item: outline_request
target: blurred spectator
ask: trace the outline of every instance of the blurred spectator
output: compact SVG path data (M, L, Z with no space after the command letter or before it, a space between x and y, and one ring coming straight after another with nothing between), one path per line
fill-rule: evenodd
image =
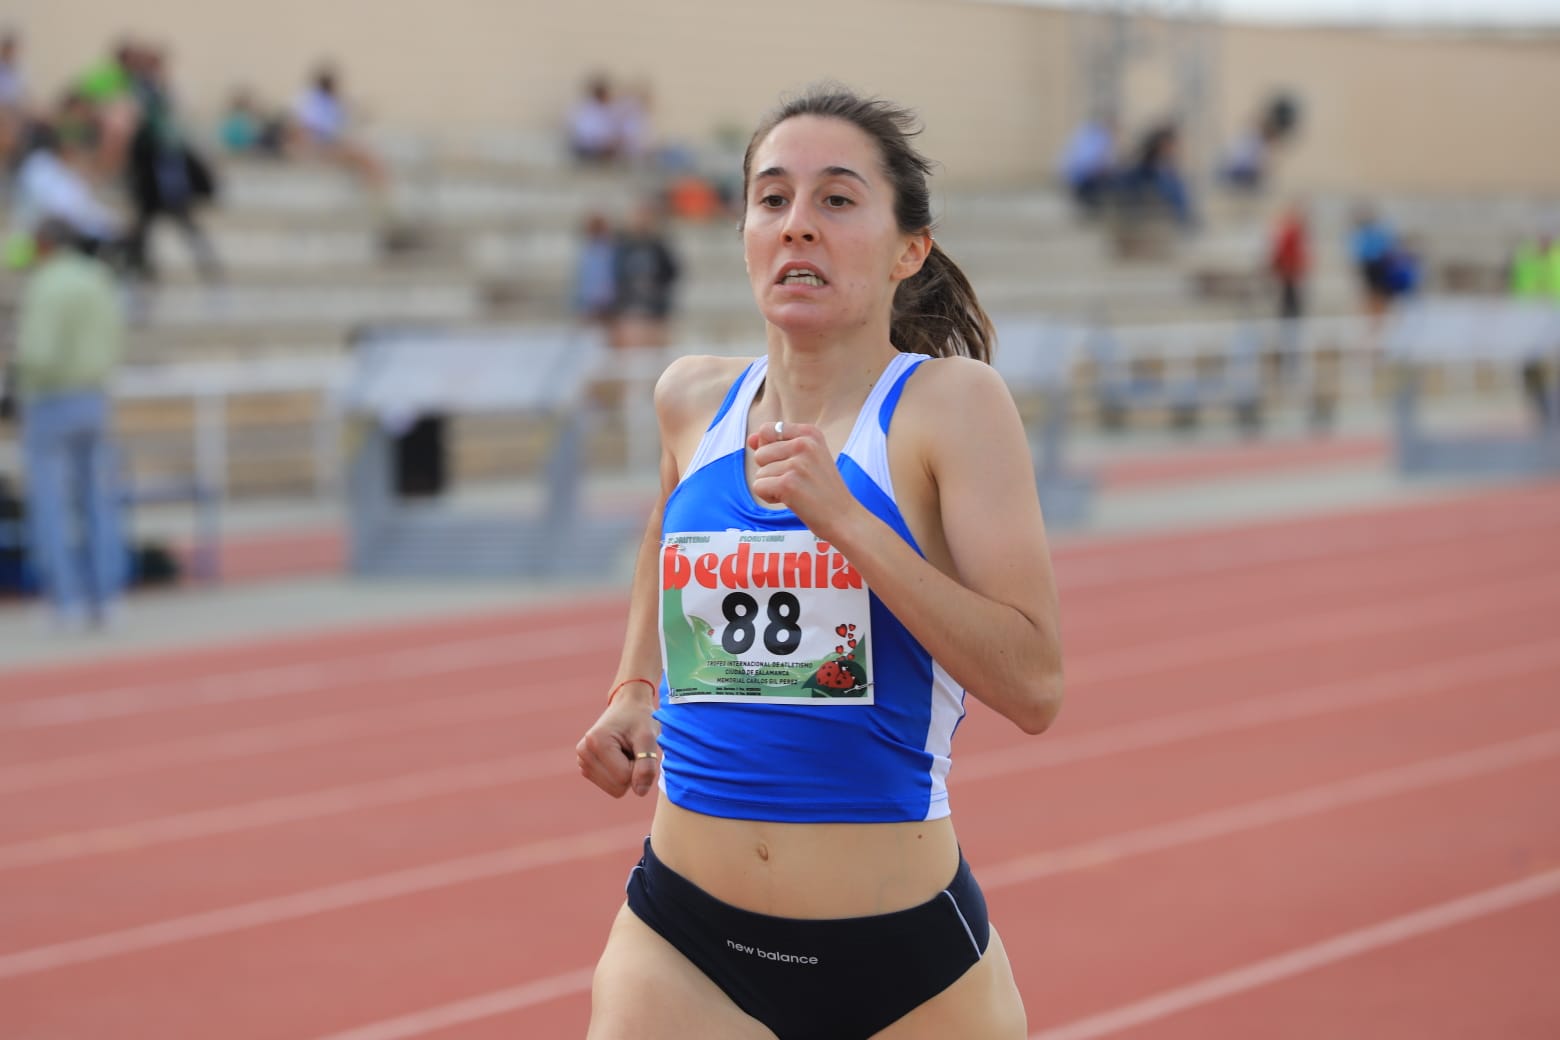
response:
M639 164L653 159L656 145L651 112L653 100L649 82L641 82L619 94L612 102L612 114L617 137L619 154L630 163Z
M672 214L680 219L694 221L707 221L726 213L728 208L717 186L708 178L696 172L689 171L674 175L668 183L666 191L667 206Z
M1219 172L1221 180L1230 187L1241 190L1254 192L1261 189L1267 174L1268 144L1260 128L1252 128L1241 134L1236 140L1222 162Z
M21 144L28 119L27 92L20 65L20 38L14 31L0 32L0 173L9 170Z
M86 69L77 80L75 94L93 109L98 132L95 173L102 178L115 178L124 170L131 141L140 119L134 92L134 77L141 60L141 50L134 41L127 39L117 44L113 51Z
M610 162L618 158L623 149L619 110L615 104L610 83L604 76L594 76L587 83L585 93L570 110L568 117L568 136L571 153L578 161L599 163Z
M1282 212L1273 229L1267 266L1279 291L1278 317L1284 322L1278 337L1278 350L1269 358L1270 376L1275 382L1287 382L1299 368L1300 332L1298 324L1304 313L1304 283L1310 268L1310 246L1305 208L1298 202L1292 202ZM1326 418L1313 406L1313 420Z
M674 289L680 273L679 265L663 233L658 207L643 202L636 209L628 227L618 238L614 252L614 282L616 287L612 341L616 347L660 347L667 343L667 324L674 305Z
M7 30L0 34L0 106L19 108L26 103L26 89L19 62L20 38L14 31Z
M73 248L74 230L61 220L45 220L36 233L39 265L24 289L19 308L16 366L26 472L29 543L57 626L68 631L108 623L124 581L125 547L120 518L118 478L110 432L109 385L122 356L124 318L116 285L107 265Z
M7 267L25 267L32 260L38 229L48 220L61 221L80 242L93 252L104 251L121 239L121 223L118 214L95 196L89 180L64 157L58 135L52 125L45 123L34 127L30 150L19 167L15 184L11 226L6 248Z
M1090 214L1097 212L1113 182L1115 158L1115 122L1109 116L1096 116L1087 120L1076 129L1064 149L1059 165L1060 176L1080 208Z
M1188 229L1196 226L1196 217L1189 190L1180 167L1180 134L1175 122L1167 122L1152 127L1145 133L1139 146L1136 158L1128 174L1128 189L1139 203L1147 202L1163 206L1180 226Z
M1251 125L1236 140L1220 166L1219 175L1225 184L1238 190L1255 192L1261 190L1270 178L1274 152L1280 144L1291 136L1298 124L1298 104L1285 93L1274 97L1253 120Z
M606 217L599 213L593 213L586 220L574 276L573 307L574 313L583 320L591 322L606 322L611 318L616 298L615 265L616 245L611 227Z
M1511 293L1516 299L1560 305L1560 239L1550 235L1539 235L1522 240L1513 252L1510 268L1510 285ZM1552 403L1548 367L1542 359L1535 358L1524 363L1521 372L1521 380L1535 416L1542 424L1556 419L1551 413Z
M325 65L316 72L309 86L296 102L292 115L294 130L289 141L289 150L303 155L320 157L347 168L375 192L377 204L383 207L388 186L387 172L379 157L359 141L351 132L349 109L341 91L339 75L334 68Z
M1365 298L1368 313L1378 317L1385 312L1393 294L1393 265L1397 250L1395 237L1390 227L1370 206L1361 204L1354 211L1350 250Z
M1422 286L1424 265L1424 250L1422 240L1417 236L1405 234L1398 237L1389 258L1388 271L1388 287L1390 296L1394 299L1416 296Z
M1274 229L1269 259L1269 268L1279 288L1279 318L1292 320L1302 318L1304 307L1303 284L1309 269L1310 251L1306 215L1303 207L1298 203L1291 203L1280 216Z
M201 274L207 281L219 281L222 271L216 253L196 222L194 208L214 197L215 187L210 169L191 146L178 120L167 78L164 54L152 48L142 50L132 85L140 117L130 150L129 187L136 214L126 242L126 258L131 272L151 282L157 276L147 240L153 223L160 215L170 218L184 235Z
M277 158L283 156L285 144L285 120L282 116L264 114L248 89L240 88L233 92L218 127L218 137L224 150L231 155Z
M1526 238L1518 243L1512 254L1509 279L1511 294L1519 299L1542 300L1560 303L1560 239L1550 235L1539 235Z

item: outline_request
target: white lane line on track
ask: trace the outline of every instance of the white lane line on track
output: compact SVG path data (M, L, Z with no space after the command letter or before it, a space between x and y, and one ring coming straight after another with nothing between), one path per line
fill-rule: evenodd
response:
M1512 740L1383 770L1141 828L1055 850L1015 858L981 869L981 885L989 891L1012 885L1025 884L1052 875L1095 866L1321 814L1344 807L1404 794L1542 761L1560 755L1560 728Z
M620 633L585 624L449 642L388 653L364 652L299 664L243 669L176 682L147 684L37 698L0 705L0 730L47 727L192 706L300 694L336 685L360 683L373 676L391 679L420 674L441 674L501 663L523 663L533 651L532 643L606 635L610 646ZM1228 570L1390 548L1411 547L1470 537L1511 534L1560 522L1560 508L1434 518L1408 530L1331 531L1302 540L1289 531L1236 530L1197 548L1124 561L1114 556L1076 560L1062 579L1064 592L1134 581L1204 575ZM1066 551L1057 551L1058 563L1067 559Z
M0 979L14 978L264 926L608 854L622 855L626 861L646 832L643 822L531 842L503 849L352 880L285 895L157 921L148 924L0 955Z
M1109 1035L1393 945L1560 894L1560 868L1451 900L1264 959L1093 1016L1031 1034L1028 1040L1091 1040Z
M1538 670L1560 669L1560 642L1544 640L1158 717L1079 734L1058 734L1037 747L1029 744L963 755L953 775L959 785L1122 754L1277 723L1357 709L1412 697L1431 695L1472 683L1506 680ZM36 838L0 846L0 870L42 865L290 823L538 779L575 777L576 771L567 754L548 750L398 775L392 778Z
M438 1030L524 1009L590 990L594 969L580 969L478 996L332 1034L319 1040L402 1040Z
M628 855L644 826L636 824L535 842L218 909L0 955L0 981L199 939L203 939L610 853ZM982 886L989 890L1143 854L1165 850L1391 796L1409 793L1551 758L1560 753L1559 729L1352 778L1014 859L981 870Z
M374 653L354 654L330 659L241 670L180 681L142 684L81 693L42 697L0 705L0 730L25 730L109 719L196 706L240 702L304 694L339 686L355 686L456 673L501 664L521 665L560 656L608 648L621 642L618 626L593 623L533 630Z
M1036 747L1024 745L965 754L958 758L950 777L960 784L1008 775L1016 771L1062 765L1268 725L1363 708L1419 696L1431 695L1472 683L1507 680L1537 671L1560 670L1560 641L1548 639L1410 666L1146 719L1079 734L1058 734Z
M114 777L174 767L236 759L298 749L497 719L511 719L552 710L557 706L542 699L524 698L514 687L465 695L315 716L284 723L255 726L110 751L90 752L0 768L0 795L32 791L51 786Z
M1265 620L1241 627L1199 632L1195 638L1183 634L1153 643L1144 643L1088 659L1068 671L1068 683L1101 682L1154 675L1166 669L1188 667L1223 658L1251 656L1272 651L1293 649L1319 642L1338 642L1409 630L1426 625L1461 621L1475 615L1468 601L1480 602L1487 596L1500 598L1485 609L1498 611L1529 607L1553 599L1558 588L1552 574L1529 575L1484 585L1476 589L1458 589L1410 598L1397 597L1359 607L1313 613L1298 619ZM1223 648L1224 654L1208 654L1207 647Z
M1154 828L1161 839L1150 843L1132 838L1142 831L1022 858L977 871L984 889L1033 880L1037 877L1088 868L1126 856L1167 849L1357 803L1514 767L1560 754L1560 729L1365 776L1339 784L1330 784ZM1441 927L1546 896L1560 889L1560 870L1539 877L1459 900L1335 939L1318 946L1335 953L1342 948L1364 953L1367 941L1382 946L1430 929L1426 923ZM525 991L525 984L326 1036L319 1040L406 1040L458 1022L465 1023L517 1009L509 1005L510 995ZM584 969L539 981L550 1000L589 990ZM1273 960L1293 974L1320 954L1310 947ZM1028 1040L1084 1040L1100 1033L1042 1033ZM1253 978L1276 969L1266 961L1245 970ZM1205 821L1216 814L1237 825L1211 829Z
M550 750L443 767L347 785L37 838L0 846L0 871L43 865L298 822L553 777L578 774L572 756L565 750Z
M1143 582L1199 576L1252 567L1367 554L1382 550L1427 546L1449 541L1509 535L1531 530L1552 530L1560 520L1560 507L1548 505L1532 509L1425 517L1423 508L1410 511L1417 523L1405 531L1396 518L1376 518L1364 529L1330 529L1318 537L1300 537L1293 529L1240 528L1221 533L1224 537L1214 537L1205 532L1190 545L1173 542L1154 544L1161 551L1147 555L1130 552L1134 542L1111 543L1109 553L1095 553L1071 560L1063 550L1056 553L1056 566L1065 590L1080 591L1130 582Z
M470 720L462 712L478 717L504 717L501 692L420 702L388 708L372 706L322 717L186 738L159 744L79 754L0 768L0 796L64 784L203 762L212 762L405 730L411 726L433 726ZM1143 643L1070 670L1069 687L1074 690L1094 682L1113 681L1264 652L1301 647L1320 640L1338 640L1410 630L1421 625L1460 621L1476 616L1467 601L1493 593L1511 596L1487 607L1492 612L1523 609L1555 597L1560 591L1551 578L1542 575L1501 582L1481 589L1444 592L1311 617L1308 623L1261 622L1247 627L1206 632L1196 639L1178 635L1155 643ZM514 715L553 709L559 705L517 697L508 692Z

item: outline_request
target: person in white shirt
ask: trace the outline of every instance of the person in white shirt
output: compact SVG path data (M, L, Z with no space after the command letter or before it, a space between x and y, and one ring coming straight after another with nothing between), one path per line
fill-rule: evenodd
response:
M13 233L30 236L47 219L56 218L69 226L86 242L100 246L117 241L123 234L122 220L119 214L96 197L88 180L62 157L57 134L51 126L42 124L34 130L33 148L17 171L12 219Z
M290 136L289 149L293 154L319 157L345 167L381 198L388 188L387 171L378 156L351 135L348 108L340 90L338 75L333 68L324 67L317 71L309 87L297 100L293 109L293 131Z
M621 125L609 82L603 77L595 77L587 84L586 93L571 109L568 118L569 145L574 158L584 162L609 162L619 157L622 149Z

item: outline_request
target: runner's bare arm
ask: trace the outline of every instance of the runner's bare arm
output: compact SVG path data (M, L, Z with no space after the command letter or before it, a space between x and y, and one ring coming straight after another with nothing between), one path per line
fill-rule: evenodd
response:
M633 757L640 752L656 752L656 729L652 714L656 707L661 670L656 635L655 569L659 547L664 490L647 522L636 560L623 652L609 691L613 691L601 716L578 743L576 750L580 774L614 797L620 797L631 788L642 796L654 786L658 759ZM667 453L663 453L662 469L664 486Z
M623 651L610 688L618 690L603 713L575 748L582 775L616 798L631 788L642 796L654 787L659 759L632 757L641 752L656 751L657 726L651 716L658 704L658 687L662 674L658 625L659 589L658 568L663 509L699 439L689 431L701 431L717 407L733 365L729 359L685 357L671 363L656 384L655 401L663 448L659 465L660 489L657 502L649 517L636 560ZM632 679L645 679L650 682L628 682Z

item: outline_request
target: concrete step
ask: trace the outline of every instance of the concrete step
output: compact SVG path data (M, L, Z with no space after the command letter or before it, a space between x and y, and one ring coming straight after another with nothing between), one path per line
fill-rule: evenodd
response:
M584 174L525 180L505 174L396 174L383 204L346 172L324 167L287 165L259 166L244 164L230 169L223 186L222 205L224 209L282 217L340 213L371 214L384 208L401 218L426 221L538 218L556 220L560 215L577 222L594 209L621 213L646 186L621 177Z
M380 235L374 228L332 228L266 225L255 227L218 226L204 230L228 275L254 271L300 275L374 269L382 265L385 259ZM161 223L153 229L150 248L153 261L163 274L184 275L194 267L192 252L182 233Z
M150 329L237 326L273 328L298 325L351 324L393 321L443 322L471 321L482 313L484 304L479 287L467 280L434 281L424 278L400 279L378 276L367 284L222 285L214 287L186 284L168 284L138 293L133 304L134 322Z

